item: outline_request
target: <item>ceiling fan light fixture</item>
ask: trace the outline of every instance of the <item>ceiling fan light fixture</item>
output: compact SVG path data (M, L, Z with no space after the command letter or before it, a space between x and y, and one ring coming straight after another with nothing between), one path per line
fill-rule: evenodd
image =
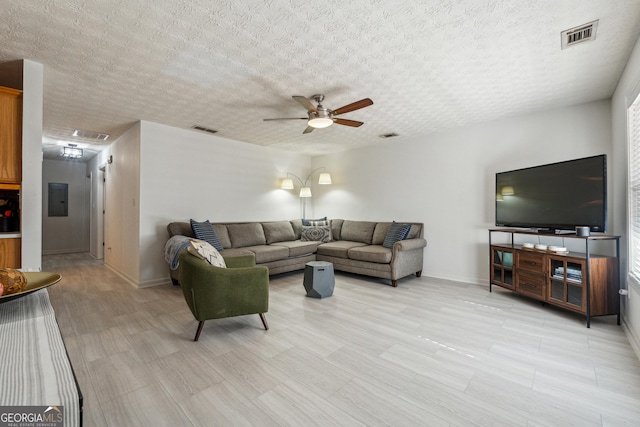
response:
M330 116L329 111L319 108L317 112L311 112L309 116L308 125L314 128L325 128L330 126L333 124L333 120Z

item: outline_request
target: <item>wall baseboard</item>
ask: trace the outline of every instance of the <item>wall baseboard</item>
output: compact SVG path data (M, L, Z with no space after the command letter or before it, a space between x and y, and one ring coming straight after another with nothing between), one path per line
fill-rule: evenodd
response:
M88 252L88 250L86 249L67 249L63 250L42 250L42 255L49 255L64 254L77 253L81 253Z
M635 331L631 328L629 326L623 317L621 322L623 329L638 360L640 360L640 341L639 337L635 333Z

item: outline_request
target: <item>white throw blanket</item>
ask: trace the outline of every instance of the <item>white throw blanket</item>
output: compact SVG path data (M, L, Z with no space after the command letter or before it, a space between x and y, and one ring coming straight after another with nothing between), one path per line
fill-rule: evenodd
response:
M176 270L179 265L179 255L181 250L186 248L189 244L190 238L182 235L175 235L170 238L165 245L164 254L165 260L169 263L172 270Z

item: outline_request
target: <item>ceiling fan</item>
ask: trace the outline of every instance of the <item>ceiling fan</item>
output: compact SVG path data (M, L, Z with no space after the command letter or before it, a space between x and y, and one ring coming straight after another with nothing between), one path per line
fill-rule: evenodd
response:
M325 128L335 123L346 126L357 127L361 126L364 122L334 117L336 116L367 107L373 104L372 100L368 98L363 99L333 110L323 107L321 103L324 99L324 95L316 94L309 99L303 96L294 96L292 97L306 109L308 117L304 118L273 118L263 119L264 121L287 120L307 120L307 127L302 134L310 133L317 128ZM310 99L314 99L318 105L314 106Z

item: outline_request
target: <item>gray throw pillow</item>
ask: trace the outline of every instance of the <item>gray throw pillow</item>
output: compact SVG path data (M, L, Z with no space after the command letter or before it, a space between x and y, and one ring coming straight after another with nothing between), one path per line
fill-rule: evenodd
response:
M301 239L303 241L319 241L325 243L331 241L331 230L329 226L302 226Z

